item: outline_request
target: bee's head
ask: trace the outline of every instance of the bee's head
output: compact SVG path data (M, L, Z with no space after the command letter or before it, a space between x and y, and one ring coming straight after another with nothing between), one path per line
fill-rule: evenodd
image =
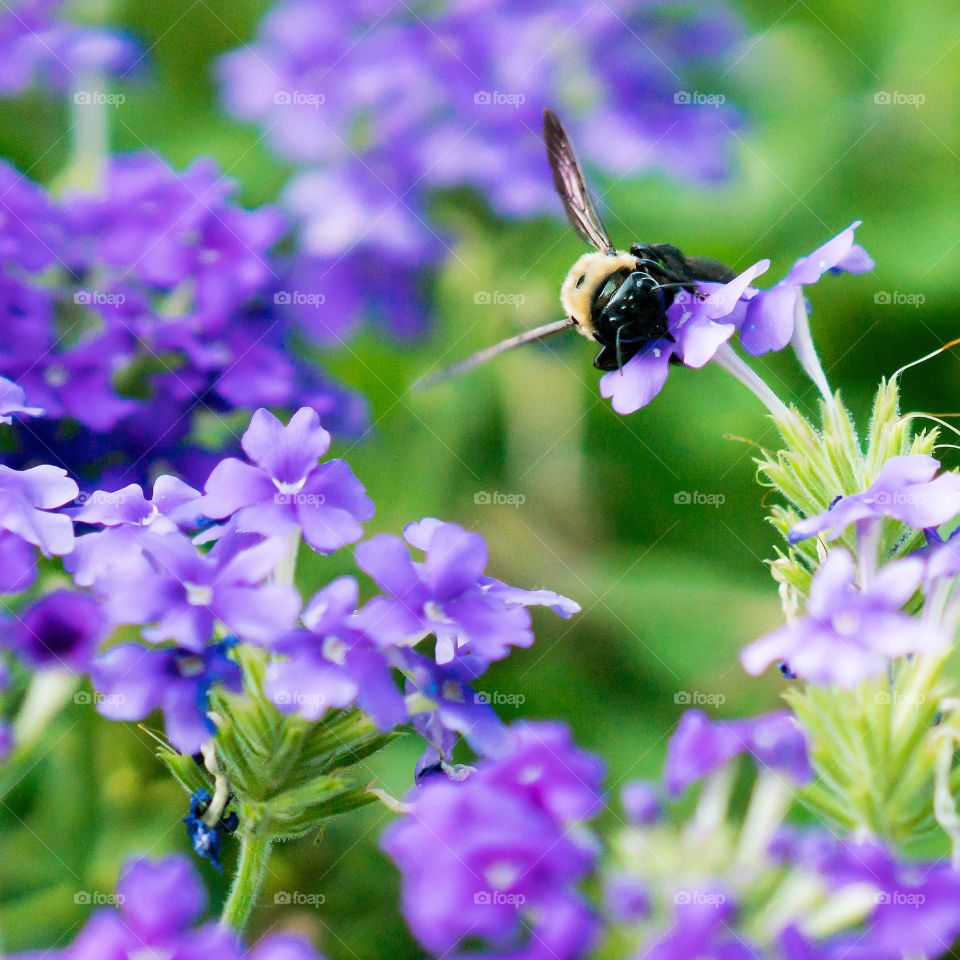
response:
M606 254L598 252L590 252L581 256L570 269L561 287L561 302L566 313L577 321L579 332L593 340L596 330L593 319L596 312L603 309L606 303L631 272L636 269L637 257L627 253Z

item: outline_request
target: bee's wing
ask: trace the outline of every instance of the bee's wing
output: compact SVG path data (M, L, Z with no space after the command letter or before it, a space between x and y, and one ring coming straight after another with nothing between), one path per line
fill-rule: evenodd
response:
M413 385L417 390L431 387L450 378L457 376L493 359L505 352L528 343L537 341L572 328L577 322L572 317L549 323L511 337L478 352L466 359L437 372L423 376Z
M547 108L544 112L544 138L555 186L564 204L569 220L581 236L600 251L609 254L615 253L615 248L604 225L590 198L582 171L566 132L555 113Z

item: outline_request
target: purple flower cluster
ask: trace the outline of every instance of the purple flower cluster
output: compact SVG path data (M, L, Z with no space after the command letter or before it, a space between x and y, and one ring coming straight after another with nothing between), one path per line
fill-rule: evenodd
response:
M277 151L303 168L288 186L287 202L301 219L303 248L310 258L328 309L305 312L305 330L319 339L342 339L366 309L388 309L391 329L402 335L416 330L419 311L410 308L418 271L442 255L447 244L426 221L429 191L467 184L481 190L498 212L515 217L557 211L538 133L544 106L559 107L580 133L589 159L618 177L657 166L683 176L713 179L724 174L730 127L738 125L735 113L722 102L702 103L682 87L681 75L719 64L743 33L727 4L632 4L625 0L589 5L516 4L500 0L449 0L441 5L357 3L347 6L298 0L284 0L266 16L256 41L227 55L221 63L224 101L231 115L260 123Z
M233 931L214 922L200 922L208 904L206 891L193 866L183 857L171 856L157 861L134 859L124 865L115 896L117 907L97 910L67 947L44 955L62 960L87 960L94 957L127 960L143 957L215 957L220 960L322 960L307 941L291 934L278 933L270 935L248 949ZM39 954L12 955L11 960L36 960Z
M598 927L597 920L577 890L577 884L591 872L597 860L596 843L581 824L601 810L603 763L573 745L567 728L555 723L527 723L511 728L507 749L501 759L484 763L462 783L434 777L415 790L410 813L387 829L382 844L403 874L402 906L409 925L425 948L436 955L465 956L460 947L466 940L483 940L494 947L489 956L568 959L584 955L594 944Z
M753 280L769 268L769 260L762 260L726 284L698 283L698 295L681 291L667 311L668 335L629 360L622 369L605 374L600 381L601 396L611 399L614 411L629 414L650 403L664 386L672 362L696 369L717 358L721 350L730 351L725 345L737 332L740 345L749 354L758 355L786 347L794 337L800 310L802 323L807 323L803 287L814 283L828 272L862 273L873 268L873 261L862 247L854 243L853 237L859 220L809 255L798 260L784 279L771 288L762 290L752 287ZM806 344L800 344L797 352L804 360Z
M832 549L813 576L807 603L807 615L760 638L743 650L741 660L749 673L759 674L775 661L785 664L790 674L817 684L852 688L865 679L883 674L893 660L914 654L947 650L952 634L940 617L912 617L901 609L922 586L927 591L937 580L957 573L950 559L956 547L951 541L941 542L935 528L960 515L960 476L951 471L938 474L940 463L927 455L893 456L883 465L873 483L862 492L837 498L826 511L798 522L788 534L792 544L816 535L832 541L854 526L861 552L859 573L851 553L840 547ZM912 529L930 530L931 547L877 567L885 557L877 557L877 536L886 517Z
M134 42L113 32L74 24L62 18L65 0L9 0L0 13L0 96L12 96L39 82L61 89L71 89L99 74L123 72L135 65L137 50Z
M0 168L0 247L9 266L0 282L0 296L9 329L0 348L0 373L15 382L46 415L23 434L17 461L30 464L53 448L64 461L95 476L137 479L161 459L196 480L205 476L210 464L187 439L203 415L215 421L231 410L309 402L338 428L356 427L362 417L355 403L326 382L316 368L289 350L291 331L276 246L286 231L285 219L272 207L246 211L231 200L235 187L210 161L199 160L180 175L155 155L144 153L112 157L100 190L56 199L8 166ZM1 413L23 412L23 398L5 389Z

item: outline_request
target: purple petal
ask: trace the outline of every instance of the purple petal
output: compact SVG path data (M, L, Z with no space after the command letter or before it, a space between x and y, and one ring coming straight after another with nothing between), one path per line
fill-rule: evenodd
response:
M256 411L242 440L242 447L251 460L270 473L274 480L282 484L298 484L304 480L330 446L330 435L321 427L318 414L310 408L304 407L295 413L285 427L271 414L263 408Z
M195 870L185 856L173 855L159 861L133 860L126 864L117 886L117 892L122 898L122 912L128 924L145 942L154 943L187 931L203 913L207 902L206 891Z
M798 298L803 295L799 287L781 282L770 289L758 291L747 306L745 318L740 331L740 342L746 352L755 356L782 349L787 346L793 336Z
M261 469L233 458L228 458L218 463L204 485L204 494L198 505L201 511L208 517L219 519L230 516L242 508L273 499L277 491L269 476Z
M156 509L144 496L141 487L137 484L131 484L115 492L99 490L82 499L83 504L73 517L76 521L105 526L115 526L123 524L142 524L152 517Z
M633 357L619 370L606 373L600 378L600 394L605 398L611 398L613 409L621 415L629 414L647 405L662 389L669 371L669 362L673 354L673 345L662 339L644 352Z
M221 587L217 589L212 610L233 632L243 639L259 643L267 643L294 627L301 605L301 597L294 588L278 584L270 584L260 587Z
M816 283L825 273L839 265L850 252L854 241L854 231L863 222L857 219L850 226L822 245L806 257L799 259L793 266L785 279L785 283L804 285Z
M380 588L398 598L415 595L420 592L420 583L406 546L400 538L389 534L380 534L358 545L355 550L355 557L358 567L375 581Z
M457 596L475 585L484 572L487 560L487 548L483 537L479 534L467 531L455 524L446 523L435 530L430 540L430 547L420 571L421 580L431 592L431 599L441 603Z

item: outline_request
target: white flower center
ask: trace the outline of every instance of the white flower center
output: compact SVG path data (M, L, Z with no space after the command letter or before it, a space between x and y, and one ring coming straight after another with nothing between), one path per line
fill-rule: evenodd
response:
M849 637L855 635L860 628L861 620L860 615L853 611L846 611L834 616L831 621L832 628L838 634L842 636Z
M328 660L342 666L345 662L345 657L347 650L346 644L339 638L333 635L329 635L324 638L322 646L323 656Z
M199 585L188 582L184 584L188 604L195 606L207 606L212 602L213 596L213 590L211 586L207 585Z
M536 765L531 765L523 768L518 772L517 781L523 785L529 785L534 783L542 777L544 771L542 766Z
M44 380L50 387L62 387L69 381L70 377L68 370L62 364L54 364L47 368L43 375Z
M424 605L424 612L427 618L433 622L445 624L454 623L447 615L441 605L432 601L427 601Z
M505 890L512 886L520 876L520 872L516 865L506 861L498 861L491 864L485 871L484 875L493 890Z
M282 494L289 496L297 494L301 491L306 481L306 477L302 477L298 481L292 482L282 482L275 479L273 481L278 491Z

